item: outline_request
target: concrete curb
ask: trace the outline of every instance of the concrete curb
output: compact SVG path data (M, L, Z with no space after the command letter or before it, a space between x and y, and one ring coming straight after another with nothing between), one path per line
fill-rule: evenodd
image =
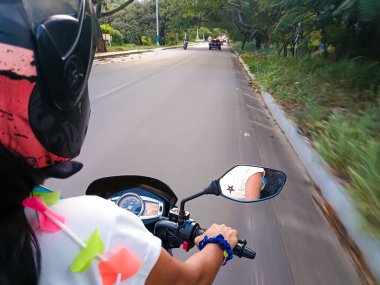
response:
M172 49L181 48L184 46L180 45L176 45L178 46L171 46L158 48L150 49L135 50L123 51L112 52L98 53L95 54L95 59L109 58L114 57L123 56L132 54L136 54L149 52L153 52L161 50ZM199 44L197 43L193 44L189 44L188 46L193 46Z
M276 102L272 95L262 89L261 95L265 103L299 157L304 166L317 187L319 187L324 198L333 208L336 213L338 218L345 228L349 236L360 250L364 257L365 261L369 267L372 273L380 284L380 242L367 235L361 229L359 215L346 191L335 176L332 175L327 164L312 147L306 139L298 133L298 128L287 116L280 106ZM238 54L240 61L244 67L251 79L255 81L255 76L250 71L248 67Z
M136 50L126 51L114 52L96 53L94 58L97 59L108 58L122 56L133 54L136 54L148 52L152 52L152 50L151 49L147 49L145 50Z

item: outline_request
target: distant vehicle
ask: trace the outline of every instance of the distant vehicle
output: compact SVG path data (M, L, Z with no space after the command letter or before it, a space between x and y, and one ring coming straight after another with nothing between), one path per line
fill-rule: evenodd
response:
M222 41L221 43L220 39L214 38L214 40L213 38L209 44L209 50L213 49L217 49L221 50Z

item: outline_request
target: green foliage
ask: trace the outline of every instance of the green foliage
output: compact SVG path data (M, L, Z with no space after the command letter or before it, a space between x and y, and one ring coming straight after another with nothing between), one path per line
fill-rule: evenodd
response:
M294 119L303 133L311 139L317 150L338 175L349 183L349 191L362 216L365 227L374 236L380 239L380 190L378 186L380 182L380 77L380 65L376 62L371 62L360 59L347 59L336 62L331 61L322 57L294 58L285 58L272 55L246 53L241 56L255 75L257 82L275 95L284 108Z
M114 28L119 30L123 36L124 42L132 44L144 45L148 45L155 41L156 37L156 4L154 0L147 0L143 1L135 1L120 12L109 17L100 20L104 23L108 23ZM162 45L169 44L176 44L182 41L186 32L187 32L191 39L195 39L197 26L200 26L199 13L195 13L194 6L196 1L190 0L159 0L159 28L160 42ZM119 1L112 1L107 5L112 8L119 5Z
M199 17L194 9L195 1L189 0L160 0L160 34L162 37L164 43L176 44L183 41L186 32L189 39L195 39L196 35L196 28L200 26L199 23Z
M349 166L348 171L354 185L350 189L353 197L358 197L356 199L359 210L364 215L364 228L372 232L376 238L380 240L380 235L379 231L375 231L372 229L380 229L380 224L379 220L380 212L380 200L379 202L380 190L379 186L380 180L380 145L379 141L371 140L361 147L363 151L357 164Z
M122 44L123 42L123 36L120 31L113 28L109 25L107 24L103 24L99 26L103 34L110 34L112 37L112 43L118 45Z
M204 36L206 40L209 36L213 35L212 34L212 32L209 28L205 27L203 27L203 26L199 28L199 37L200 37Z
M363 22L368 22L373 20L380 15L380 2L376 0L344 0L336 10L333 15L345 14L351 17L355 17L359 16L359 20Z
M168 33L166 39L167 44L170 45L177 45L180 41L178 37L178 34L174 33Z
M123 35L125 43L141 45L145 45L149 44L148 38L154 37L156 33L155 28L155 6L152 7L153 3L150 3L153 1L141 2L135 1L134 3L128 6L123 10L116 14L111 17L102 20L112 25L115 28L119 30Z
M142 36L141 39L141 44L146 46L151 45L152 45L152 41L153 42L151 38L147 36Z
M279 54L288 55L308 55L318 50L319 46L327 48L320 53L324 56L330 54L335 58L356 57L360 56L368 58L380 59L380 4L380 0L328 0L324 1L304 0L238 0L234 1L224 0L205 0L198 4L199 11L203 11L203 20L210 26L215 25L228 30L228 34L232 40L254 42L258 50L262 49L262 44L266 49L271 45L276 47Z
M129 44L115 45L109 46L107 47L107 51L121 51L138 50L154 48L156 47L156 45L155 43L151 45L140 46L142 45Z
M314 140L317 142L317 148L324 158L333 168L347 176L350 182L349 192L352 194L353 200L363 217L363 223L364 227L380 240L380 231L375 230L380 228L380 189L378 186L380 182L380 144L379 140L380 122L378 114L374 115L374 111L379 112L378 108L360 116L353 116L349 114L335 114L321 124L320 123L321 131L315 134ZM377 135L374 132L376 129Z
M366 130L367 125L366 124L367 118L361 119L357 117L342 113L334 113L325 120L317 123L318 131L313 132L313 137L316 142L317 149L335 170L342 175L342 174L346 172L346 167L350 165L355 165L360 158L365 143L368 137Z

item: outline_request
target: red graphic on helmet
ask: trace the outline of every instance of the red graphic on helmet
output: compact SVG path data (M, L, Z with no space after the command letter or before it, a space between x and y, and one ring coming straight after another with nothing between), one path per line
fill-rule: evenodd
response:
M38 168L46 167L61 162L69 160L69 158L64 158L56 155L50 152L39 142L30 125L30 120L28 110L29 103L32 92L36 85L37 72L34 63L34 55L32 50L27 49L6 44L0 42L0 143L7 149L26 160L32 166Z

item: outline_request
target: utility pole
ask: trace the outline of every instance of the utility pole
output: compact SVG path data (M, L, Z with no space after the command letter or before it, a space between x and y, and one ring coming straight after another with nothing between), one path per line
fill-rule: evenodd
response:
M156 43L158 47L159 45L159 29L158 14L159 14L158 11L158 0L156 0L156 31L157 29L156 38Z

